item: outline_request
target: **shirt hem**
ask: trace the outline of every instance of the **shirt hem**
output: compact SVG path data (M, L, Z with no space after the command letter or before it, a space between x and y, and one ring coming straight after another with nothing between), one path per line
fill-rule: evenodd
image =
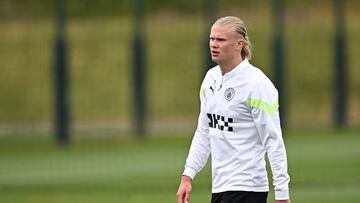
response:
M240 191L257 192L269 192L269 187L266 186L262 187L257 187L241 186L238 186L234 187L226 187L218 188L216 189L212 188L212 193L219 193L229 191Z

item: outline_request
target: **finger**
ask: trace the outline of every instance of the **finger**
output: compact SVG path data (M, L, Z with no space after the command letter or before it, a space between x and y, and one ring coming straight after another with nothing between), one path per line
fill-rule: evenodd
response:
M177 197L177 202L180 203L184 203L184 194L179 194L178 192Z
M190 199L190 192L186 192L185 196L184 200L185 198L185 203L189 203Z

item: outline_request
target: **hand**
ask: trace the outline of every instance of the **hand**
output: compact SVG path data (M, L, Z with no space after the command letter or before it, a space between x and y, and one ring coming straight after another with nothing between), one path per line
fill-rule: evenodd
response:
M177 198L177 202L180 203L189 203L191 191L192 191L192 181L190 177L186 176L182 176L181 182L177 192L176 194Z
M290 199L286 200L275 200L275 203L291 203Z

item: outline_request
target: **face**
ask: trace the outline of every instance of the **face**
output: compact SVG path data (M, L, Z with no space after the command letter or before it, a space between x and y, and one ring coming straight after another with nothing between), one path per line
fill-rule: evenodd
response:
M232 27L228 27L220 25L215 25L211 28L210 39L209 43L212 59L213 61L220 65L225 64L223 65L229 64L240 59L241 62L241 50L244 45L244 41L241 37L240 34L236 33Z

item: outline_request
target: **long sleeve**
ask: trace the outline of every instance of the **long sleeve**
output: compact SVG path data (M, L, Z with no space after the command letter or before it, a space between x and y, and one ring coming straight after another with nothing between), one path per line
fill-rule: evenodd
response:
M182 175L187 175L193 179L198 172L203 168L207 161L210 153L210 142L208 132L209 132L208 125L207 116L205 112L205 107L206 103L205 98L205 89L204 85L205 79L201 87L200 94L201 107L198 122L197 128L195 132L189 152L188 156L186 160L185 169Z
M261 140L267 153L271 167L273 179L273 184L275 188L275 199L278 200L289 199L289 190L288 186L290 179L287 170L287 159L285 147L283 140L278 109L278 95L277 91L270 81L266 80L262 80L255 85L250 98L248 99L248 103L251 108L253 118Z

